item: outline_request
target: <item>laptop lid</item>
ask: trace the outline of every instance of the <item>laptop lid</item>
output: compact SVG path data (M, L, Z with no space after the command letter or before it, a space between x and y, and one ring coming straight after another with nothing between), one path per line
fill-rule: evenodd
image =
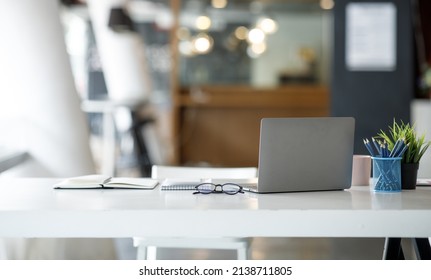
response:
M355 119L348 117L329 117L327 118L262 118L261 125L259 155L258 185L257 193L281 192L334 190L350 188L351 182Z

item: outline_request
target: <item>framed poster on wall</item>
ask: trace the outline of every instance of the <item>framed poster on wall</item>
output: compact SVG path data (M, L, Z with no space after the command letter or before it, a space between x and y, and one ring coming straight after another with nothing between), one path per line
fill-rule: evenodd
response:
M389 2L385 3L350 3L346 5L346 66L349 71L392 71L396 69L396 12L396 8L394 4Z

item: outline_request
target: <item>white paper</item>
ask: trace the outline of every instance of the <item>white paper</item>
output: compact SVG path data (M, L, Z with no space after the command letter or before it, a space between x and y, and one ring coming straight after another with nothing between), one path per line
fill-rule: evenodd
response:
M392 71L396 69L396 6L392 3L349 3L346 7L346 66L348 70L355 71Z

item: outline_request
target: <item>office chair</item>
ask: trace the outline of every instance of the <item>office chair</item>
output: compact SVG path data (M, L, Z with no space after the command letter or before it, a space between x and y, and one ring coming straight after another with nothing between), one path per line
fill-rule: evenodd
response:
M249 258L249 251L251 242L251 238L234 238L220 237L216 238L208 237L159 237L135 237L133 240L134 246L137 247L137 259L153 260L157 258L157 247L174 248L196 248L215 249L236 250L237 254L237 259L244 260ZM202 178L217 178L232 179L251 178L257 176L257 168L252 167L230 168L214 168L192 167L160 166L154 165L152 168L152 178L160 180L167 178L187 178L196 179L197 175Z

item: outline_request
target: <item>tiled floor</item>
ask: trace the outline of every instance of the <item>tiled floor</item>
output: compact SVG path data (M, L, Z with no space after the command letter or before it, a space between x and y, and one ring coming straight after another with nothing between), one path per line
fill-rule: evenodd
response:
M253 238L251 245L251 259L260 260L375 260L382 259L384 244L384 238L369 238L365 239L353 238ZM37 239L13 240L15 245L24 245L16 247L6 246L6 249L10 249L8 256L2 256L0 251L0 259L67 259L105 260L116 259L136 259L136 249L132 244L132 238L112 239L94 239L88 238L66 239ZM157 259L168 260L231 260L236 259L236 252L227 250L186 249L162 248L157 250ZM412 258L413 248L407 239L404 243L407 260ZM0 249L4 244L0 241Z
M319 260L326 259L330 260L349 259L347 260L361 259L365 260L372 259L381 259L384 245L384 239L372 238L363 239L355 238L254 238L251 247L251 258L258 260L267 259L271 260L284 259L289 259L306 260L310 259ZM234 251L222 250L186 249L160 248L157 252L157 259L166 259L170 260L187 259L235 259L236 255ZM134 250L129 248L129 250L123 251L122 258L134 258L135 254ZM128 242L126 239L122 242Z

